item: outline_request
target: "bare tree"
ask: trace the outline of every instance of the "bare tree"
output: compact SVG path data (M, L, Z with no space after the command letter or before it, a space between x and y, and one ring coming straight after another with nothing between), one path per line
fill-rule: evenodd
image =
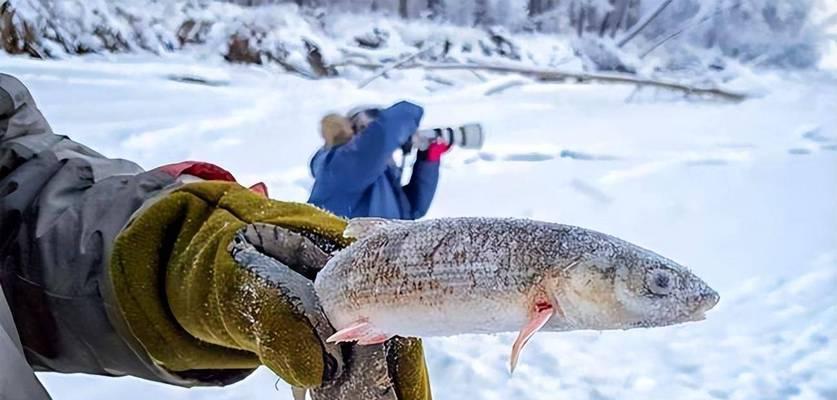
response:
M555 8L556 4L556 0L529 0L527 8L529 17L535 17L545 13Z
M485 25L490 23L489 18L489 7L488 0L474 0L474 25Z
M654 11L650 13L628 31L623 38L620 39L617 44L621 48L635 37L644 29L668 7L672 2L674 0L663 0Z
M408 18L409 14L408 0L399 0L398 6L398 10L399 14L402 18Z
M579 37L588 34L600 37L608 36L613 37L619 32L627 30L636 24L637 16L641 0L608 0L608 4L605 8L599 2L588 0L570 0L567 8L561 11L566 11L569 17L570 25ZM663 0L663 2L669 2L672 0Z
M436 18L444 14L445 10L444 9L444 0L428 0L427 3L428 9L430 13L431 18Z
M611 9L606 13L602 21L599 31L599 36L606 36L614 37L617 31L625 28L623 24L625 22L631 0L610 0Z

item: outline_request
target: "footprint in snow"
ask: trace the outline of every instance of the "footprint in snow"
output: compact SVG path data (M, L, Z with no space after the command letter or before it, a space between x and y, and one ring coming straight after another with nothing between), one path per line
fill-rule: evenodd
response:
M594 161L607 161L616 160L618 157L607 155L602 155L594 154L571 150L561 150L560 157L564 158L568 158L577 160Z
M811 129L806 130L802 135L803 140L818 146L820 150L837 151L837 138L822 134L819 126ZM788 151L792 154L811 154L810 149L805 152L800 152L797 150L806 150L804 149L795 148Z
M550 160L555 158L554 155L543 153L533 152L528 153L507 154L503 158L504 161L527 161L534 162L545 161Z
M691 160L686 162L686 165L691 166L720 166L727 165L729 162L726 160L718 158L706 158L708 159Z
M802 134L803 138L813 142L820 143L830 143L834 139L824 135L819 132L819 128L817 128L808 131Z
M483 161L492 162L496 161L519 162L539 162L552 160L559 157L583 161L605 161L618 160L616 156L587 153L573 150L563 150L557 154L534 151L511 153L502 153L498 154L485 151L478 153L476 157L469 158L465 161L466 165L478 161Z
M612 202L612 198L596 187L578 179L574 179L571 183L571 187L581 194L582 194L594 200L604 204L608 204Z
M465 161L467 163L472 163L478 161L485 161L489 162L500 161L523 162L537 162L550 160L556 158L552 154L536 152L511 153L501 154L500 155L489 152L480 152L477 157L471 158Z
M788 153L794 155L806 155L811 154L811 150L803 148L792 148L788 150Z

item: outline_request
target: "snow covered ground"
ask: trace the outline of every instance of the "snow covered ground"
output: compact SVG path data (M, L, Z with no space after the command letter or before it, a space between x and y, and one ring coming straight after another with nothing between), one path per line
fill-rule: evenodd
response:
M487 146L480 152L456 150L445 159L441 184L429 217L472 215L525 217L574 224L610 233L648 248L689 266L721 293L721 303L701 322L659 329L536 335L525 351L513 377L506 372L513 335L457 337L425 340L435 399L837 399L837 73L815 72L800 75L752 77L765 95L736 105L665 99L627 86L527 84L486 97L485 92L509 79L499 78L452 87L438 85L428 89L417 71L378 81L361 91L348 80L312 81L259 68L195 62L181 57L78 58L61 61L37 61L0 55L0 71L15 74L28 84L54 129L111 156L133 159L146 168L186 159L207 160L227 167L245 184L266 181L273 198L304 201L311 183L306 163L319 144L318 119L326 111L342 111L355 104L385 104L405 97L426 105L426 126L481 121L487 133ZM132 379L49 374L39 375L56 400L89 399L290 399L290 390L263 368L245 381L226 388L184 389ZM168 77L185 75L207 78L214 86L173 81Z

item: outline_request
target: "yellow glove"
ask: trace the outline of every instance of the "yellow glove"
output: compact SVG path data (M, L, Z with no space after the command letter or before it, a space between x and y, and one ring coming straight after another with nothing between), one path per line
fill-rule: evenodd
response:
M312 206L266 199L234 183L209 181L186 185L165 196L141 212L117 237L112 251L110 277L120 309L132 333L156 362L170 371L249 369L264 364L291 385L301 388L318 388L312 392L314 398L330 399L351 398L425 400L431 396L420 342L416 340L394 339L383 345L351 348L323 343L333 330L321 310L312 286L312 280L331 252L349 244L342 236L345 221Z

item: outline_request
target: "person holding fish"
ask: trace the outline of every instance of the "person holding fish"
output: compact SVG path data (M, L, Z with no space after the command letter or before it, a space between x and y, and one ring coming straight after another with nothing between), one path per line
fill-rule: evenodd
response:
M42 400L50 397L34 375L33 370L113 376L132 376L184 387L229 385L244 378L263 364L296 389L297 399L308 388L313 399L430 400L430 388L420 340L397 339L384 344L354 348L325 342L334 331L316 299L312 282L325 260L297 255L301 243L329 254L350 244L342 234L347 221L313 206L267 199L265 186L242 187L226 170L205 162L183 162L145 171L130 161L107 158L72 139L54 133L26 87L17 78L0 73L0 400ZM233 252L234 237L241 232L255 247L252 252Z
M513 370L526 343L536 332L646 328L700 320L719 300L718 294L688 269L653 252L608 235L578 227L528 220L487 218L448 218L419 221L375 218L345 219L311 205L268 199L265 185L240 186L229 172L211 163L188 161L144 171L129 160L110 159L52 130L25 86L14 77L0 73L0 378L0 399L49 399L32 370L137 377L180 386L225 385L241 380L263 364L294 388L295 398L304 399L308 389L313 400L430 400L431 392L420 337L517 332L508 364ZM403 136L415 130L421 114L417 107L402 103L387 110L413 116L395 132ZM376 121L385 127L389 115L386 110Z

